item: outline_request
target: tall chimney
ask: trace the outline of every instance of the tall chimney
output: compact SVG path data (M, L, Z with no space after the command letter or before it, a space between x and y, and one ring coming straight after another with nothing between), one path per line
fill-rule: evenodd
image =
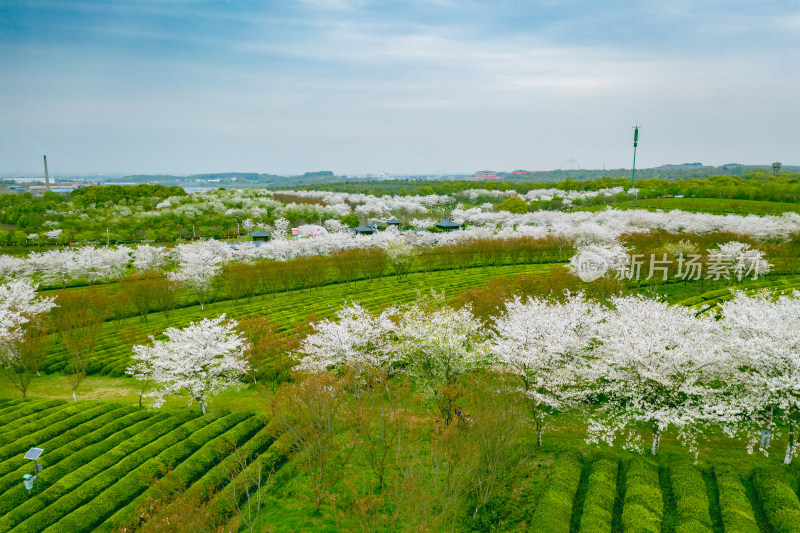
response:
M48 171L46 155L43 156L44 162L44 169L46 185L46 191L50 191L50 183Z

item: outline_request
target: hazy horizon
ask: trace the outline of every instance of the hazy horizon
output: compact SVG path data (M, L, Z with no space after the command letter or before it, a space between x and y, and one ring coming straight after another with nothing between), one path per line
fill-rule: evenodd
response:
M800 107L795 103L800 79L800 5L790 1L606 2L409 0L405 2L358 0L301 0L283 3L128 0L103 3L10 0L0 11L0 174L36 175L42 171L42 154L47 154L51 175L99 174L190 174L228 172L239 167L285 176L326 169L339 174L468 174L480 169L527 170L631 168L633 124L642 123L637 168L701 161L704 165L792 163L800 135Z

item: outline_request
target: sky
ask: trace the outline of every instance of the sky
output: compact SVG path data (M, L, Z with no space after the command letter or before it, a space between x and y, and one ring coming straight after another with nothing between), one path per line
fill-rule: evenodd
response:
M40 174L42 154L47 154L51 174L92 173L186 174L237 171L288 175L327 169L339 174L443 174L516 169L631 168L633 124L641 124L637 168L684 162L766 164L800 164L800 3L793 1L690 0L650 1L624 0L400 0L396 1L340 0L252 1L129 0L125 1L5 0L0 4L0 174Z

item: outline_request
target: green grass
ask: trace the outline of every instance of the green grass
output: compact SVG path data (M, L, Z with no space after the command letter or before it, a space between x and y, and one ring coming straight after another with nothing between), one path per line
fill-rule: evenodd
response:
M618 209L679 210L690 212L700 212L716 214L736 214L779 215L785 212L800 212L800 205L792 203L728 199L702 198L650 198L645 199L626 201L610 204L613 208ZM607 205L594 205L575 209L582 211L601 211L606 209Z

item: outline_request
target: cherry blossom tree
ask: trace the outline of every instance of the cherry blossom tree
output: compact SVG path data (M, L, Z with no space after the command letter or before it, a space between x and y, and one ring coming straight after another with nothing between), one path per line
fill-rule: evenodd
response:
M38 372L39 367L47 352L45 316L56 305L51 297L37 297L36 286L23 278L0 285L0 368L25 398L30 381Z
M337 321L326 319L312 324L313 332L303 340L299 351L303 356L296 369L318 372L331 368L355 365L366 365L374 367L386 367L394 361L394 351L391 345L391 334L395 328L391 318L397 311L392 307L375 316L357 302L339 310L336 315Z
M249 370L245 352L249 347L245 338L234 329L237 324L234 320L227 321L225 314L213 319L204 319L198 323L192 323L184 329L168 328L164 333L168 340L152 340L152 345L133 345L135 364L127 369L126 373L139 380L152 382L154 387L143 395L153 399L153 406L157 408L162 406L167 396L184 395L189 397L189 406L194 401L198 401L204 415L211 396L232 388L239 388L242 384L242 379Z
M567 266L570 272L579 276L586 281L592 281L600 277L623 276L626 272L631 261L627 250L617 243L608 243L604 244L587 244L579 247Z
M402 276L407 275L413 263L419 254L419 250L401 239L397 238L389 241L385 244L385 248L387 259L394 269L397 279L400 280Z
M734 388L733 405L741 415L737 429L748 436L750 451L758 444L765 454L770 441L781 436L782 428L788 429L788 439L784 463L790 464L798 445L798 429L800 425L800 291L795 291L789 296L776 297L767 291L761 291L751 296L739 291L731 300L720 304L724 332L724 347L733 363L727 367L732 371L726 377ZM768 432L762 437L762 430Z
M657 454L662 433L670 427L677 429L679 439L696 453L696 434L702 431L704 423L713 423L719 420L722 403L715 396L715 391L709 384L716 379L725 360L719 348L719 327L715 319L707 316L696 317L692 309L638 296L612 298L613 309L599 326L597 346L593 350L595 358L591 362L594 371L601 371L604 379L597 381L596 392L607 395L608 401L600 404L596 415L606 415L603 420L591 419L587 442L605 441L612 446L616 433L637 424L649 426L652 432L651 453ZM640 437L629 430L626 447L639 448Z
M524 302L518 297L506 304L506 311L495 322L496 335L492 344L492 351L499 363L518 376L522 384L537 431L537 444L541 446L545 420L551 412L576 405L584 392L579 387L579 376L588 377L590 373L585 356L591 341L596 335L599 322L604 316L598 306L587 301L582 293L572 295L568 294L564 302L530 298Z
M753 248L748 244L736 241L731 241L726 243L718 245L716 249L709 250L708 262L716 265L720 276L731 280L735 279L739 281L748 276L754 279L771 271L774 266L764 259L764 251Z
M212 286L212 280L222 271L222 265L227 259L228 250L223 243L213 240L177 246L173 253L179 269L176 273L170 273L170 279L181 282L192 290L196 295L202 311Z
M468 306L455 310L445 304L443 293L432 292L430 297L421 297L404 309L395 330L397 338L395 347L398 359L405 363L406 372L417 382L418 389L435 401L445 423L451 422L456 415L454 402L458 395L458 381L472 371L488 364L489 358L488 334Z
M44 233L45 237L49 240L57 240L64 230L60 229L54 229Z
M288 231L291 225L289 221L282 217L274 220L274 225L273 238L279 240L286 240Z
M167 252L164 247L156 246L152 246L148 244L137 246L132 252L133 262L133 267L136 271L143 272L151 270L155 270L163 267L167 260Z

